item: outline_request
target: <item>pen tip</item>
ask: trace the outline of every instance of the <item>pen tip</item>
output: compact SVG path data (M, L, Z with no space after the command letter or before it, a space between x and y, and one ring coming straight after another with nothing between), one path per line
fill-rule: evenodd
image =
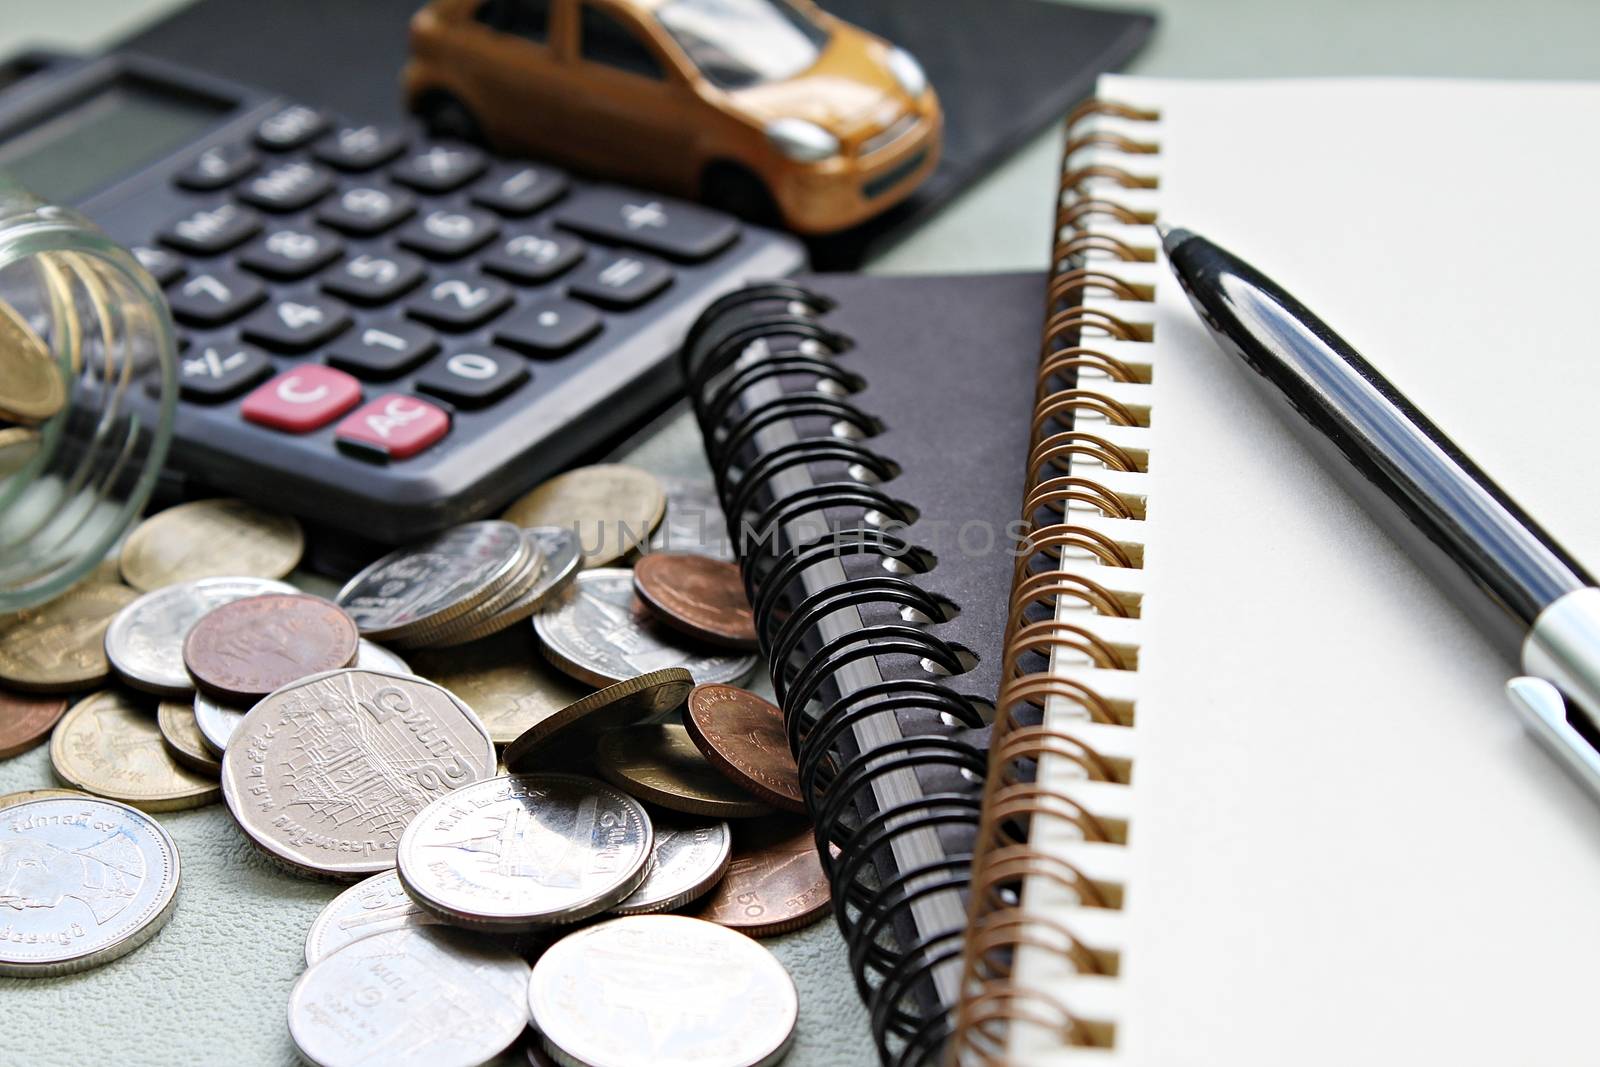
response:
M1155 226L1161 238L1164 250L1170 256L1179 246L1196 236L1192 232L1182 227L1172 226L1162 222L1157 222Z

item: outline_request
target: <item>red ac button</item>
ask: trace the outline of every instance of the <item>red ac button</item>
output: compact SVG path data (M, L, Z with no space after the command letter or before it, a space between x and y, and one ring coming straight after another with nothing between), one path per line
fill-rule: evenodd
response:
M387 394L372 401L346 417L336 428L336 440L354 445L363 451L378 450L394 460L406 459L430 447L445 436L450 426L450 417L445 411L425 401L402 394Z

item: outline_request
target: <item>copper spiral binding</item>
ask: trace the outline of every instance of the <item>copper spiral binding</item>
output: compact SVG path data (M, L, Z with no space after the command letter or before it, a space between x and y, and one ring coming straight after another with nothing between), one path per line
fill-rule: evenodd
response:
M1128 826L1040 781L1041 762L1050 761L1051 773L1114 786L1129 783L1130 762L1100 753L1087 739L1133 727L1135 708L1083 678L1138 669L1137 647L1111 638L1110 623L1140 617L1143 598L1100 576L1143 566L1142 537L1112 535L1144 520L1143 496L1128 489L1149 469L1150 452L1129 442L1151 421L1150 407L1127 399L1152 379L1148 363L1127 359L1128 345L1152 342L1152 330L1133 315L1113 314L1089 300L1151 303L1155 286L1125 276L1116 264L1154 262L1155 251L1127 238L1122 229L1154 223L1156 213L1117 194L1158 188L1147 162L1160 146L1126 125L1156 121L1157 112L1095 99L1068 116L1047 304L1017 558L970 897L961 996L945 1056L956 1065L1021 1065L1009 1045L1014 1028L1026 1027L1058 1047L1115 1045L1115 1021L1087 1017L1062 993L1017 980L1018 956L1035 953L1077 974L1116 975L1117 955L1087 943L1074 928L1075 910L1048 913L1023 907L1023 884L1044 881L1081 908L1118 908L1123 887L1097 883L1067 859L1033 840L1032 829L1048 819L1054 839L1062 837L1112 848L1126 845ZM1107 428L1103 433L1085 425L1091 418ZM1115 234L1093 232L1110 224Z

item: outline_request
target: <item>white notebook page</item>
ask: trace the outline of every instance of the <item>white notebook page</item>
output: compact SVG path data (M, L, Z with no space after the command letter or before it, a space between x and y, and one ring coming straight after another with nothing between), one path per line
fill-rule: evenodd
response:
M1523 731L1501 692L1512 667L1299 446L1232 359L1216 349L1162 263L1139 275L1158 282L1152 364L1148 540L1137 678L1111 679L1136 699L1137 726L1119 741L1135 753L1132 789L1099 791L1129 815L1129 845L1070 849L1081 865L1125 881L1122 913L1055 908L1055 916L1121 958L1118 978L1072 979L1039 958L1021 960L1018 976L1044 981L1074 1013L1116 1026L1114 1052L1067 1050L1040 1032L1016 1030L1012 1049L1019 1063L1242 1064L1592 1064L1600 1060L1600 810ZM1600 366L1600 86L1394 80L1205 83L1107 77L1099 96L1161 109L1162 120L1134 132L1161 143L1159 156L1118 160L1162 179L1149 199L1165 221L1202 232L1276 278L1359 349L1592 570L1600 566ZM1150 228L1125 227L1149 246Z

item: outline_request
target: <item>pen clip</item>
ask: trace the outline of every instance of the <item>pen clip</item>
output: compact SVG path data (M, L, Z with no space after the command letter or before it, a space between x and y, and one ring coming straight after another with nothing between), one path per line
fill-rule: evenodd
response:
M1511 679L1506 686L1507 696L1522 718L1526 727L1596 799L1600 801L1600 751L1569 722L1567 699L1555 685L1540 677L1522 676Z

